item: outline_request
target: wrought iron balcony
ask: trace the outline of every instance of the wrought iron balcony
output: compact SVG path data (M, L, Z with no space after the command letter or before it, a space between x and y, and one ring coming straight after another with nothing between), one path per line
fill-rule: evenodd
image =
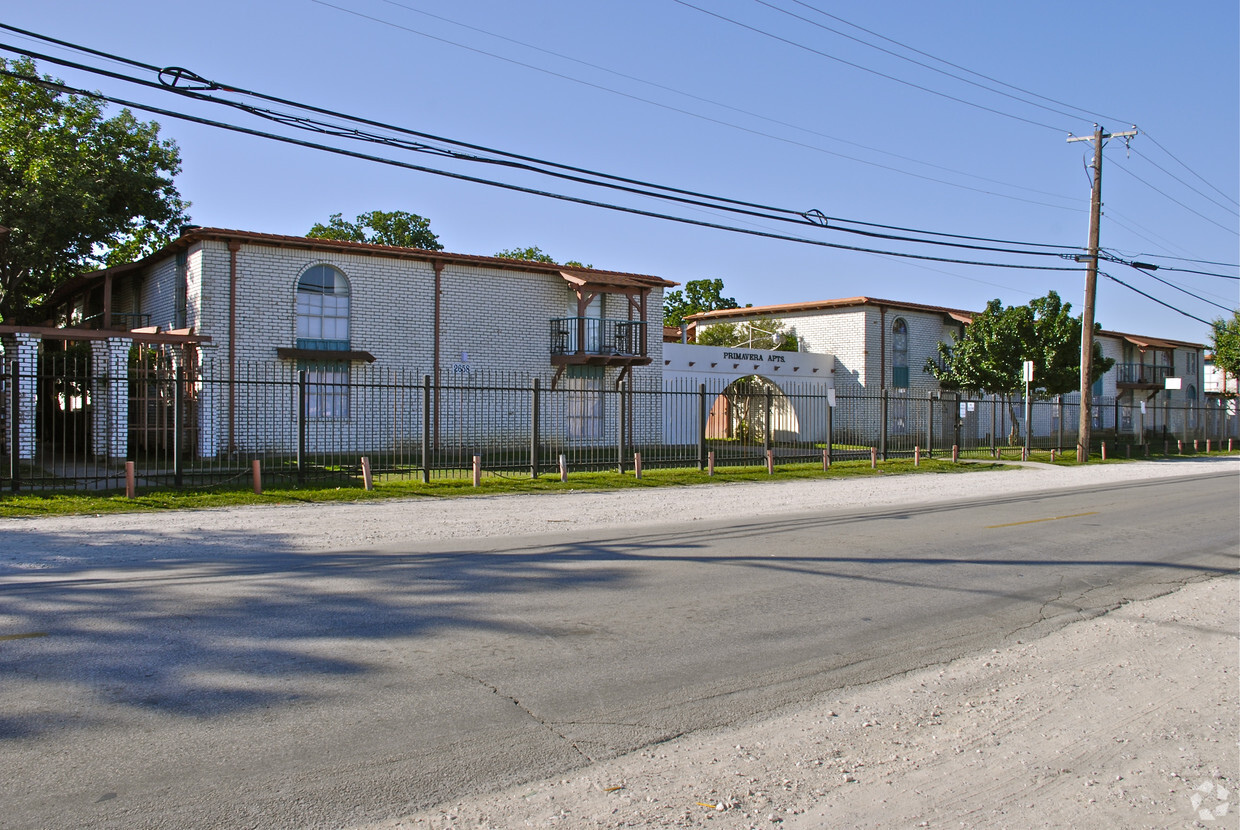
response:
M1166 377L1173 376L1173 367L1166 365L1155 365L1139 363L1123 363L1115 365L1117 386L1132 387L1163 388Z
M86 329L117 331L127 331L150 326L151 315L125 312L112 312L110 321L105 322L103 313L99 313L83 318L81 327Z
M582 317L552 318L550 322L550 351L553 363L634 364L648 363L646 341L647 321Z

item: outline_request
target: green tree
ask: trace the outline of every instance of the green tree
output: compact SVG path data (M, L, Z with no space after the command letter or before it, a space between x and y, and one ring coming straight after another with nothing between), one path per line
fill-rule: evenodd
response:
M757 349L783 351L798 351L798 341L795 330L788 327L782 320L770 318L752 322L714 324L700 328L696 336L697 345L722 346L743 346Z
M544 252L537 246L522 248L505 249L496 253L494 257L553 264L558 264L551 256ZM592 268L592 266L583 264L579 261L569 260L562 264L567 267L578 268Z
M332 214L327 224L316 223L306 235L308 237L437 251L444 249L437 235L430 230L430 220L416 214L400 211L373 211L359 215L354 222L343 220L341 213Z
M1240 311L1235 311L1230 320L1223 318L1219 318L1212 323L1212 350L1214 354L1215 365L1224 373L1224 380L1229 375L1233 377L1240 376Z
M1012 396L1024 390L1023 363L1030 359L1034 364L1034 387L1038 392L1048 395L1066 394L1079 388L1081 335L1081 318L1070 316L1071 304L1062 302L1055 291L1022 306L1004 307L999 300L992 300L951 343L938 343L938 360L928 359L923 370L936 378L944 389L1002 395L1011 408ZM1114 360L1103 357L1100 344L1095 341L1091 376L1096 378L1110 369Z
M945 389L1000 394L1010 394L1023 390L1023 362L1034 361L1035 384L1040 392L1050 395L1064 394L1079 389L1081 318L1070 316L1071 304L1062 302L1055 291L1024 306L1004 307L999 300L990 300L985 311L978 315L953 342L938 344L938 360L929 359L924 367ZM1095 341L1092 376L1097 377L1109 370L1114 363L1112 359L1103 357L1100 344Z
M721 279L703 279L686 281L684 290L669 291L665 296L663 305L664 315L664 324L670 326L680 326L687 316L713 310L739 308L736 299L721 296L725 286Z
M39 76L33 60L0 60L0 89L0 229L0 321L11 324L36 323L46 316L40 307L48 294L62 281L84 269L119 264L144 256L176 236L189 217L172 179L180 170L180 153L174 141L160 139L157 123L138 121L128 109L107 118L101 103L88 97L62 93L51 76Z

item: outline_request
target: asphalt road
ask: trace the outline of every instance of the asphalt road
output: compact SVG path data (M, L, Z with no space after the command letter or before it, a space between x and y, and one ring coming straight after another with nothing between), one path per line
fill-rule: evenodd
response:
M1236 571L1240 547L1236 474L1228 473L893 510L808 512L592 533L318 553L278 550L222 560L206 538L200 554L161 562L0 578L0 828L100 827L148 828L339 827L400 814L461 795L544 777L697 729L726 725L847 684L865 682L1048 631L1123 602L1163 594L1185 582Z

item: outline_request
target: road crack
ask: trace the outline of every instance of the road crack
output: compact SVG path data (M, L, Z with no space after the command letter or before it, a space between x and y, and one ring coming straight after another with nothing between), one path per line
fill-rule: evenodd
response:
M478 677L453 670L453 673L464 679L477 683L501 699L509 702L519 709L530 719L567 744L588 763L594 763L595 759L581 748L577 743L566 735L552 723L541 717L527 706L523 704L516 698L503 692L496 686Z

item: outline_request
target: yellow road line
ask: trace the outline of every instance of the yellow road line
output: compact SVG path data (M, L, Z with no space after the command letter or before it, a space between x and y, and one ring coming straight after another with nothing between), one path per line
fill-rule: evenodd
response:
M31 638L35 638L48 636L47 632L34 632L30 633L26 633L6 635L0 635L0 641L7 641Z
M1082 517L1086 516L1097 515L1097 511L1054 517L1041 518L1003 524L989 526L985 526L985 529L990 529L1010 527L1035 523Z

